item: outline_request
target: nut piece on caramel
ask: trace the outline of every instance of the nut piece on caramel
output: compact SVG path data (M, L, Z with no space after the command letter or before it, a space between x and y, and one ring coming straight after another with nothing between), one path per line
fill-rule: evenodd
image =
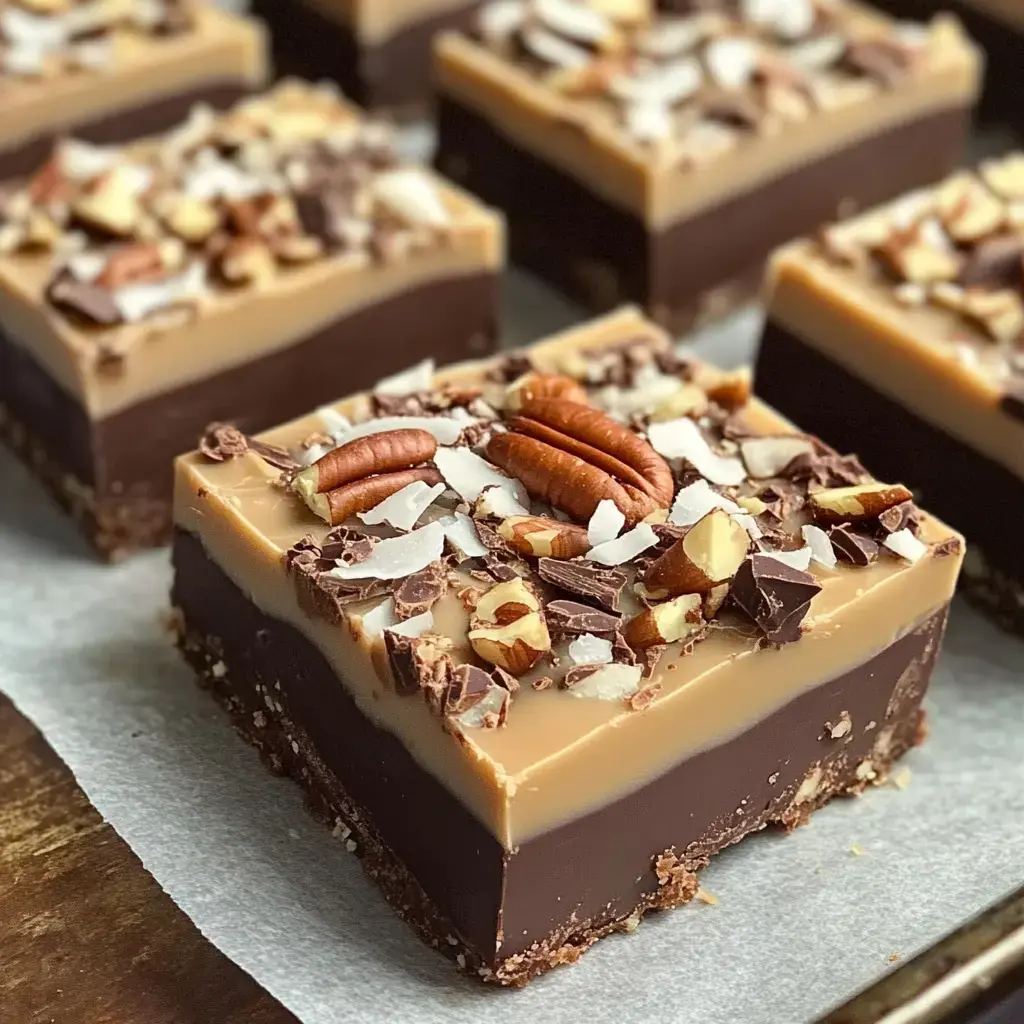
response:
M540 612L540 603L519 577L493 586L478 598L474 611L474 618L479 623L504 625L532 612Z
M668 644L683 639L698 630L702 625L702 597L698 594L684 594L674 599L648 609L630 621L624 629L625 638L631 647L638 650L657 645Z
M474 611L473 626L468 635L471 646L478 656L515 676L526 673L552 647L548 629L540 613L540 604L520 578L495 585L480 597Z
M521 554L538 558L549 557L569 559L585 554L591 547L586 529L574 524L540 516L515 516L504 519L498 529L499 535L513 548Z
M673 595L705 593L733 577L747 553L750 543L748 532L724 510L718 509L706 515L649 568L644 583L649 593Z
M828 524L863 521L876 518L887 510L912 499L912 493L903 485L874 482L851 486L827 489L812 493L809 497L808 505L815 519Z

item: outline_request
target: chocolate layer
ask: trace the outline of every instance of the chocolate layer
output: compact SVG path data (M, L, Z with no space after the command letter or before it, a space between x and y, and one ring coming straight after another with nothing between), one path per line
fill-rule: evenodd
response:
M941 5L932 0L876 0L877 5L900 17L922 21L932 18L937 9L953 12L960 18L968 32L981 46L985 53L984 89L978 111L983 120L998 123L1010 123L1024 130L1024 112L1020 100L1024 86L1024 31L1016 30L1006 23L961 0L943 0Z
M328 78L337 81L348 96L366 108L403 109L421 107L431 100L432 39L438 33L447 29L469 29L480 0L471 0L461 8L431 15L424 11L423 19L399 31L385 41L373 46L363 46L348 23L333 19L303 0L254 0L253 9L270 26L275 63L279 72L315 79Z
M957 164L971 115L965 109L944 110L865 139L653 234L631 213L611 205L574 178L517 145L482 116L447 96L439 104L437 165L446 175L507 213L511 258L593 309L611 309L625 301L640 303L668 327L684 327L698 317L704 296L723 285L758 279L765 259L776 246L835 217L841 206L869 207L900 192L932 182Z
M492 274L483 274L431 282L342 317L307 338L272 354L150 398L107 418L93 421L80 403L53 380L26 349L0 334L0 402L56 466L95 492L97 502L149 507L155 502L162 506L161 531L166 535L172 491L171 459L192 447L207 424L216 419L234 422L250 433L294 418L347 392L362 389L403 366L431 356L442 364L489 353L497 336L498 279ZM131 373L130 365L110 371Z
M205 103L217 109L226 109L251 92L251 86L241 82L212 82L202 87L133 106L131 96L125 96L125 107L107 113L102 118L58 132L38 135L29 142L7 150L0 149L0 180L25 176L35 171L48 157L57 138L67 135L98 144L116 144L167 131L184 120L193 106L198 103Z
M933 426L816 350L779 323L767 322L755 370L756 393L779 411L843 451L855 451L882 479L901 480L914 489L928 509L967 536L969 556L963 573L970 592L991 606L1004 605L1000 613L1024 629L1024 610L1012 594L979 594L979 585L1024 589L1024 537L1020 530L1020 509L1024 504L1024 480L950 435ZM979 558L988 566L979 584Z
M318 649L294 628L262 613L206 554L199 539L179 530L175 537L173 602L184 613L183 651L231 713L241 732L277 767L301 781L319 811L352 831L370 871L395 907L430 943L505 982L520 982L556 964L573 960L599 935L629 926L643 910L686 902L696 889L693 873L714 853L768 822L791 826L837 793L860 789L919 738L920 704L945 626L945 610L862 666L807 693L739 736L692 758L622 799L507 851L444 786L422 769L402 744L363 715ZM825 724L843 721L845 711L852 723L850 734L832 740Z

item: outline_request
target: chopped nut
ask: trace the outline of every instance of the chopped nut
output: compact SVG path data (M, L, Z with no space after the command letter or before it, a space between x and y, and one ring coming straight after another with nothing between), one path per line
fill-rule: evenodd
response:
M668 398L659 404L655 409L650 418L652 422L666 422L682 417L699 417L707 410L709 399L707 393L701 388L694 384L684 384Z
M628 622L623 633L627 641L637 651L656 645L673 643L690 635L699 629L703 623L702 616L702 597L698 594L684 594L672 600L648 609Z
M203 200L188 196L180 196L167 202L162 218L169 229L185 241L191 244L201 243L211 236L221 223L221 215L213 205Z
M551 648L550 635L539 613L534 611L517 618L503 626L470 630L468 637L472 647L478 656L516 676L522 675L535 665Z
M1007 342L1015 340L1024 330L1024 304L1017 292L1007 289L991 292L976 290L969 290L965 292L960 311L965 316L977 322L993 340Z
M1019 153L981 164L980 176L993 191L1007 200L1017 200L1024 199L1024 155Z
M876 249L875 254L889 270L904 281L922 284L955 280L960 270L961 259L953 252L938 249L921 241L906 242L901 238L892 240Z
M583 404L588 404L588 397L585 388L571 377L558 374L544 374L536 372L529 372L511 383L506 392L506 408L510 411L518 411L527 400L535 398L558 398Z
M735 411L748 404L752 391L751 373L748 367L729 372L719 372L708 382L701 382L709 399L728 411Z
M575 524L538 516L515 516L503 520L498 529L499 535L515 550L527 556L569 559L585 554L591 547L586 529Z
M822 522L831 523L855 522L875 518L890 508L912 499L912 493L901 484L889 484L876 482L845 487L826 489L812 493L809 497L808 504L815 518Z
M968 243L976 241L999 230L1005 220L1006 212L1004 205L973 177L962 173L949 180L937 189L935 195L935 208L949 235L957 242Z
M128 166L119 166L102 175L94 184L75 200L72 210L79 219L89 225L116 236L129 236L138 223L142 213L137 197L135 169Z
M540 605L536 597L526 586L522 579L517 578L494 586L484 593L477 602L475 609L475 619L481 623L505 625L533 612L539 612Z
M231 241L220 258L220 271L226 281L232 284L262 284L274 278L276 271L276 264L270 249L261 241L255 238L243 237Z
M650 592L671 595L705 593L717 585L732 578L742 562L750 545L750 538L746 530L725 511L718 508L703 518L649 568L644 583Z

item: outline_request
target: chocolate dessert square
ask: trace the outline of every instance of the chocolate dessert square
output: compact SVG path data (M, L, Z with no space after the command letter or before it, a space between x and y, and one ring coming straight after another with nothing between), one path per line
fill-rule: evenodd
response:
M977 171L958 173L934 189L915 192L888 206L825 230L819 237L784 248L773 260L768 297L768 317L757 367L758 392L788 415L842 447L852 447L882 473L898 475L936 511L968 536L971 546L964 572L964 590L1011 628L1024 632L1024 545L1018 513L1024 492L1024 153L981 164Z
M10 0L0 5L0 180L32 173L46 158L56 138L68 134L97 144L114 144L165 131L181 121L196 102L223 109L262 86L267 78L264 35L258 23L191 0L130 0L124 4L73 0Z
M933 0L876 0L878 5L901 17L908 18L926 17L938 8L954 12L984 51L986 70L980 113L988 121L1009 123L1019 130L1024 128L1024 115L1020 100L1024 90L1024 7L1019 0L942 0L941 4Z
M365 119L330 88L289 82L218 115L203 106L172 132L118 150L66 140L29 180L0 188L0 430L81 524L98 551L110 558L169 539L173 457L193 447L197 435L213 419L227 420L247 431L261 429L360 387L417 359L458 360L492 350L504 242L500 219L429 171L397 161L390 128Z
M367 108L408 116L421 113L432 99L431 49L434 36L442 30L468 27L481 0L254 0L253 9L270 27L276 65L288 73L336 80L350 97Z
M391 903L427 943L486 981L515 986L577 957L603 935L634 931L646 911L683 905L698 893L700 871L721 849L768 825L792 829L830 799L884 781L894 760L924 737L921 701L935 663L962 555L961 538L913 504L905 486L874 480L855 457L841 456L749 395L749 378L678 358L662 330L628 309L511 356L469 364L429 377L420 370L254 438L218 427L176 465L173 597L182 651L241 732L273 766L300 781L316 810L353 851Z
M443 36L438 42L439 168L508 214L511 257L592 308L609 308L625 300L640 303L661 324L681 330L724 313L756 291L765 258L775 246L839 215L937 179L957 163L977 90L978 57L955 21L939 16L926 26L902 25L846 1L825 4L802 0L753 5L748 16L738 16L736 3L704 4L687 16L651 12L649 1L614 4L576 0L526 0L484 5L472 34Z

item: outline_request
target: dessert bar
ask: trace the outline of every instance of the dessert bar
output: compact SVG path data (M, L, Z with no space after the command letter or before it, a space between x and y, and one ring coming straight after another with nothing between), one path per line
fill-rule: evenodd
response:
M220 115L199 106L186 122L165 135L119 150L66 140L29 180L0 190L0 428L77 518L98 550L109 557L165 541L169 535L173 456L193 448L197 434L214 418L229 420L248 432L267 427L430 355L442 363L488 352L494 341L503 242L500 219L426 170L397 162L390 129L364 119L331 89L289 81Z
M1011 123L1019 129L1024 127L1020 98L1024 89L1024 7L1019 0L939 0L879 0L879 5L902 17L922 17L938 9L954 12L985 53L986 71L981 111L986 120Z
M467 364L429 379L419 367L378 394L359 395L254 438L214 425L197 451L177 460L173 596L182 652L243 733L275 768L291 775L421 938L484 980L513 986L577 957L603 935L635 930L645 912L684 904L699 892L698 873L715 853L769 824L791 829L832 798L884 780L894 760L925 736L920 703L936 659L962 555L961 538L914 505L905 486L874 480L855 458L838 454L749 396L749 378L678 358L662 331L627 309L512 356Z
M222 109L262 86L266 77L264 35L257 23L191 0L137 0L83 3L78 0L4 0L0 12L0 180L30 173L45 160L56 137L70 133L93 143L113 144L164 131L182 120L198 101Z
M687 16L651 13L649 3L609 4L594 0L518 0L485 4L472 34L447 34L438 41L439 168L508 214L511 257L592 308L607 309L625 300L641 303L659 322L679 330L724 313L756 290L766 257L774 247L837 216L939 178L958 161L977 88L978 56L954 20L942 16L923 26L898 24L852 3L799 0L752 5L706 4Z
M304 76L335 79L349 96L365 107L409 115L421 112L431 99L431 49L434 36L442 30L469 26L481 0L254 0L253 9L266 21L271 30L276 63L283 71Z
M899 475L938 513L961 529L972 543L964 572L965 590L1013 628L1024 631L1024 542L1019 536L1017 511L1024 493L1024 153L982 164L976 173L958 173L935 189L914 193L889 206L825 230L820 237L782 250L772 264L768 318L757 366L758 391L788 415L837 444L852 447L882 473Z

